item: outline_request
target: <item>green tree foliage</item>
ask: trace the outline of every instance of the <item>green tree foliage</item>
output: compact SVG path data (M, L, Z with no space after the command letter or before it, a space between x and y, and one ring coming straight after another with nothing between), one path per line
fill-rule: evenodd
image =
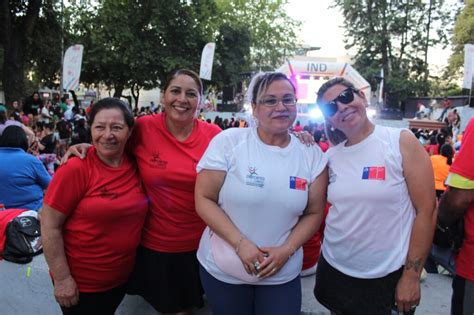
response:
M356 49L355 68L375 86L379 80L380 69L383 68L385 76L385 90L391 106L398 106L399 102L409 96L416 96L426 95L429 90L429 73L427 61L428 55L428 48L438 44L447 44L447 26L450 20L449 11L443 0L412 0L408 1L398 0L334 0L335 6L340 8L345 18L344 22L346 41L346 48Z
M216 60L213 70L213 81L218 84L221 88L225 85L230 86L236 85L240 79L240 73L248 69L249 69L250 47L250 32L247 26L243 24L231 26L226 24L220 26L216 41L215 61Z
M451 40L453 48L453 52L449 60L449 64L446 70L446 79L454 80L458 80L461 78L464 61L464 44L474 44L474 0L466 0L465 5L455 22L454 33Z
M121 96L123 88L130 88L137 104L140 88L154 88L164 81L166 74L172 69L184 67L198 70L200 59L200 53L205 44L211 37L212 29L208 28L205 17L212 9L212 2L200 1L201 5L196 5L192 2L188 2L157 0L138 0L134 1L122 0L104 0L92 15L89 7L74 8L81 11L81 17L75 24L77 40L85 45L82 80L88 83L102 83L115 90L115 96Z
M286 56L292 56L298 45L296 32L301 23L287 16L284 6L288 1L278 0L215 0L219 9L219 16L223 23L227 25L239 25L243 23L247 26L250 33L250 42L251 52L249 60L250 66L256 70L273 70L283 63Z

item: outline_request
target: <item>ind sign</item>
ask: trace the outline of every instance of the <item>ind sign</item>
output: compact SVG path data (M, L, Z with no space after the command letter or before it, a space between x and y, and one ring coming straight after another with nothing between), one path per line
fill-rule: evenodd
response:
M307 64L307 71L310 72L326 72L328 67L327 66L326 64L322 63L311 63L311 62Z

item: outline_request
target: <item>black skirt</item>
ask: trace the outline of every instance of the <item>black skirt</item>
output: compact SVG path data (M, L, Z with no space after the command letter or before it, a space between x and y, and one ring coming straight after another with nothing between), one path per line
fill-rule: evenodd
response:
M330 265L321 254L318 264L314 294L317 300L323 305L334 313L341 315L349 314L354 315L365 315L370 314L385 315L390 315L395 302L395 290L403 271L403 267L391 273L384 277L373 279L365 279L355 278L342 273Z
M169 253L159 252L140 246L137 251L136 262L128 286L127 293L133 295L140 295L160 313L176 313L203 307L203 289L200 281L199 272L199 265L196 255L196 251L177 253Z

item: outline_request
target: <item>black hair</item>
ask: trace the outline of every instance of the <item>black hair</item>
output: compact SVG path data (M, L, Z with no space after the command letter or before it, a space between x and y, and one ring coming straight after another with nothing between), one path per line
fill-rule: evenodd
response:
M452 160L454 155L454 151L451 145L449 144L445 144L441 146L440 150L440 154L445 157L447 157L447 163L448 165L452 165Z
M20 127L15 125L11 125L6 127L0 137L0 147L4 147L21 148L26 152L28 149L28 140L25 131Z
M203 94L203 84L198 74L195 72L191 70L187 69L178 69L173 71L167 76L164 86L163 87L164 92L168 88L172 81L177 77L181 75L185 75L188 76L193 79L193 80L196 84L198 87L199 93L201 97Z
M105 109L118 109L122 112L125 122L130 129L134 126L134 118L129 106L124 102L117 98L108 97L101 100L94 104L89 115L89 125L91 126L94 120L97 113Z
M4 124L7 120L7 115L6 111L2 111L4 110L0 111L0 124Z

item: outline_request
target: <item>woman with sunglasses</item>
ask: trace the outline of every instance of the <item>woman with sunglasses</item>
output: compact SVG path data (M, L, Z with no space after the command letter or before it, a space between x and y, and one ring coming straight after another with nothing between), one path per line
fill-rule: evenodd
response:
M429 157L415 137L407 130L378 126L369 121L366 113L367 101L363 92L355 89L354 85L342 78L335 78L322 85L318 92L318 104L324 115L327 135L333 146L327 152L329 172L328 201L332 204L327 217L322 253L318 266L316 286L314 292L318 301L336 314L391 314L391 310L412 314L421 299L419 280L420 274L431 245L436 220L433 172Z
M211 142L197 167L198 173L195 192L196 210L208 226L202 236L197 255L200 265L201 280L214 315L266 314L279 315L295 315L301 312L301 285L299 275L301 271L303 254L301 247L317 230L322 220L325 206L327 181L326 160L318 146L303 145L289 130L296 118L296 104L295 87L283 73L256 74L249 87L249 98L258 127L251 128L230 128L217 135Z

